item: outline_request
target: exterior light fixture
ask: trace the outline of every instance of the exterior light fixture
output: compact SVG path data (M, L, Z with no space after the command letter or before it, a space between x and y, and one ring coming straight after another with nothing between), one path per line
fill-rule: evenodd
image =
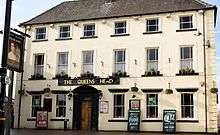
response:
M169 88L165 90L165 93L168 94L173 94L173 91L170 87L170 83L168 83L169 87Z
M134 83L134 87L131 87L131 91L134 92L138 92L139 89L138 88L136 85L138 84Z

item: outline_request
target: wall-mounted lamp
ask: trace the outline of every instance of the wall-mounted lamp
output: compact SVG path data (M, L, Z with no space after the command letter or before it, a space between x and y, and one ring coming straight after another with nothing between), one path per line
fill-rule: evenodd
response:
M72 63L74 67L76 67L76 63Z
M50 64L45 64L49 67L47 68L51 68Z
M198 29L194 35L197 36L203 35L202 34Z
M137 59L134 60L135 64L136 66L137 64Z
M74 22L74 26L78 26L80 24L78 22Z
M131 87L131 91L134 92L138 92L139 88L138 90L137 83L134 83L134 87Z
M103 67L104 66L104 62L102 60L101 62L101 66Z
M54 24L50 24L50 28L54 28L55 25Z
M99 99L102 99L103 97L103 93L100 89L98 92Z
M165 93L168 94L173 94L173 90L172 90L170 85L172 84L170 83L168 83L169 87L169 88L165 90Z
M206 41L206 45L209 49L211 47L210 42L210 40L208 40Z

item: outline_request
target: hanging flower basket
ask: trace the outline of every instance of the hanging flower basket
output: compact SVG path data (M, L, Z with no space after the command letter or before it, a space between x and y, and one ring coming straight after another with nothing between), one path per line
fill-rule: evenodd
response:
M138 88L136 87L131 87L131 91L133 92L137 92L138 90Z
M166 89L165 92L167 94L173 94L173 90L171 89Z
M210 91L212 93L217 93L218 92L218 88L211 88Z
M25 90L18 90L18 94L20 95L24 95L25 94Z

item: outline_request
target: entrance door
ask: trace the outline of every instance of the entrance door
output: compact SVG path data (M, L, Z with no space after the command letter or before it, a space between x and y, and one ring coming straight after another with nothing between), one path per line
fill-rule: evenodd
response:
M85 100L81 102L81 129L84 130L90 130L91 128L91 120L92 106L92 102L89 100Z
M43 106L45 111L52 112L52 99L50 98L45 98L44 101L44 106Z

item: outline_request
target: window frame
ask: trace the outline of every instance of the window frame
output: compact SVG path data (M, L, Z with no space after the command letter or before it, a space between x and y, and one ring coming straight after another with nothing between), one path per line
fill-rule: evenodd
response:
M39 94L34 94L34 95L32 95L32 103L31 103L31 117L37 117L37 111L36 110L38 110L36 108L40 108L41 109L42 108L42 95ZM35 103L33 101L35 99L36 100L36 98L33 98L33 97L39 97L39 99L40 101L39 101L39 105L37 106L35 104L32 104ZM36 113L36 116L34 114ZM33 108L35 108L34 110ZM35 110L36 112L34 112ZM33 106L34 105L34 106Z
M196 110L195 112L196 107L195 103L196 99L195 101L196 96L195 98L195 93L191 92L181 92L180 95L180 115L181 119L186 119L187 121L187 119L191 120L192 119L196 119L196 112L195 114ZM192 100L193 105L182 105L182 95L184 94L188 94L192 95L193 101ZM191 107L192 106L193 107L192 112L192 117L183 117L182 111L182 107L184 106L188 107L187 106Z
M66 94L56 94L56 115L55 113L56 117L60 117L58 118L62 117L60 118L65 117L67 116L67 98ZM63 105L61 105L57 102L60 102L57 100L59 100L58 96L60 95L64 95L64 100L65 104ZM64 116L63 116L59 114L59 110L60 108L64 109ZM62 101L63 101L63 100L62 99Z
M92 37L96 36L96 24L94 23L90 23L88 24L83 24L83 37ZM88 26L95 26L91 28L95 28L91 30L89 30L84 28ZM95 33L91 35L86 35L85 33L89 34L87 33L90 32Z
M148 69L148 63L155 62L157 63L157 69L155 69L155 71L159 71L159 47L149 47L151 48L146 48L146 52L145 50L146 54L146 71L148 72L152 70L150 69ZM152 49L157 50L157 52L154 57L158 59L156 60L149 60L150 56L149 58L150 55L148 53L149 50L154 50Z
M128 28L127 25L128 27L127 21L115 21L114 24L114 35L121 35L129 33L128 32ZM115 27L117 26L115 25L119 23L123 23L126 25L122 27ZM119 29L124 29L122 30L126 32L123 33L117 33L115 32Z
M59 32L58 39L66 39L71 37L71 25L62 25L60 26L59 27ZM61 31L62 27L63 29L65 27L69 27L69 31ZM61 36L63 33L66 33L70 36L65 37Z
M118 49L114 50L114 70L113 70L115 73L118 72L121 70L116 71L117 64L123 64L124 71L121 71L122 72L126 72L126 49ZM120 52L118 51L123 51L124 53L123 52L124 55L122 59L124 59L124 61L122 62L117 62L116 52Z
M58 52L57 55L57 62L56 73L59 74L62 72L59 73L59 66L66 66L66 74L68 74L69 66L68 68L69 64L69 52ZM66 54L67 56L67 64L59 64L59 60L60 56L59 58L60 54Z
M159 119L159 93L146 93L146 102L145 107L146 105L146 109L145 112L146 110L145 118L148 119ZM148 105L148 95L154 95L152 94L156 95L157 99L157 105ZM151 107L156 107L157 109L157 113L156 111L157 115L156 113L155 117L148 117L148 106Z
M180 71L182 69L186 69L188 68L182 68L183 66L182 67L182 62L187 61L188 61L192 64L188 67L191 67L189 69L193 69L194 68L193 63L194 65L194 60L193 62L194 56L193 58L194 52L193 54L194 47L191 45L187 46L180 46L179 52L180 50L180 56L179 54L180 58L180 66L179 64L180 68L179 66ZM184 52L181 50L184 48L191 48L191 51L189 52L189 56L191 56L191 58L181 58L184 57L185 53L184 55L185 51ZM182 55L182 51L183 53Z
M114 94L113 95L113 118L116 119L124 119L126 114L125 113L125 100L126 102L125 97L125 93L116 93ZM115 96L118 96L116 95L121 95L123 99L123 105L118 105L115 107ZM117 117L115 115L115 109L117 107L122 107L123 111L124 112L120 112L124 115L123 116Z
M160 30L160 20L157 16L157 18L147 18L146 20L146 24L145 25L146 29L145 29L147 33L155 32L159 32ZM157 25L155 24L156 25L150 25L149 26L148 21L152 21L150 20L157 20ZM155 31L150 31L150 27L149 29L150 26L153 26L151 27L155 26L157 30Z
M42 40L46 40L47 38L47 28L42 26L43 27L36 27L35 30L35 40L39 41ZM39 29L45 29L45 33L40 33L40 34L37 32ZM44 35L44 39L43 37L42 39L37 37L40 35Z
M194 15L183 15L179 16L179 28L180 30L184 30L193 29L194 27L194 25L193 21L194 23L193 16ZM187 22L181 22L181 18L183 18L184 17L191 17L191 20L189 19L191 21ZM184 24L188 24L192 27L186 28L183 27Z
M44 76L44 69L45 65L44 67L45 63L45 54L43 53L36 53L38 54L34 54L34 75L38 74L37 73L36 69L38 68L42 68L42 74L39 75L42 75ZM37 62L36 57L39 56L42 55L43 57L43 64L41 65L37 65L36 62L37 64L36 60Z
M92 67L92 72L91 72L93 75L94 71L94 50L85 50L87 51L82 51L82 73L85 74L89 71L85 72L84 69L85 71L85 66L87 66L91 65ZM92 63L84 63L84 53L88 53L91 52L92 56Z

